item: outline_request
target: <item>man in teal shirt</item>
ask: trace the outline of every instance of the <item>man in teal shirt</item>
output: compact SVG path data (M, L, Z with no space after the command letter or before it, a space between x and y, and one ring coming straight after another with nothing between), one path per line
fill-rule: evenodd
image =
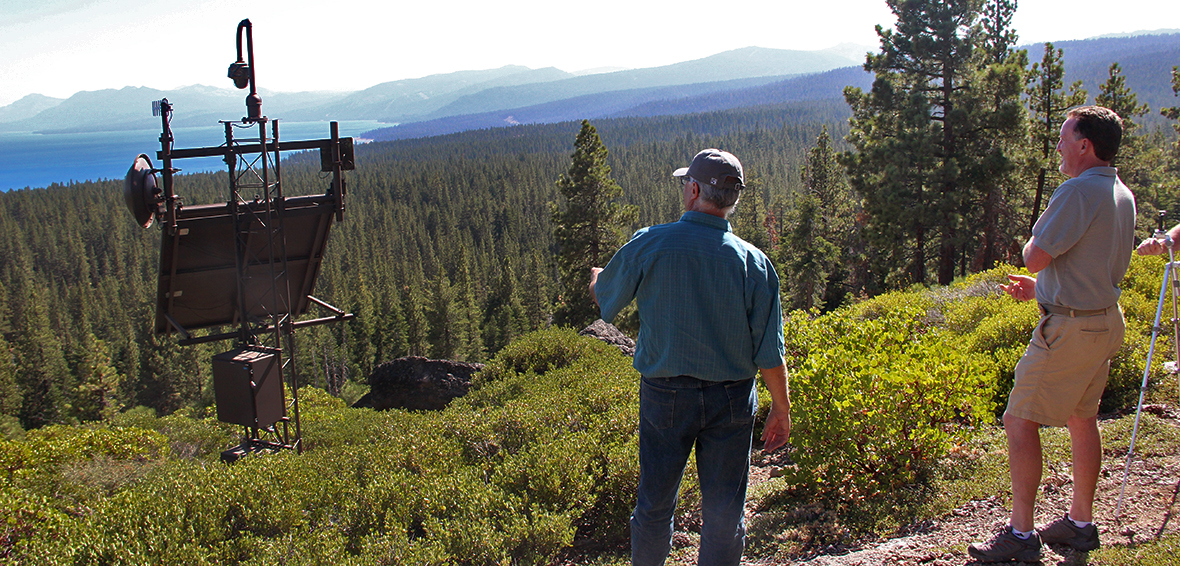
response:
M641 323L633 365L641 373L640 404L640 479L637 504L631 519L632 563L638 566L663 564L671 548L672 524L680 482L690 453L695 449L703 505L699 565L739 565L745 542L744 507L757 396L753 377L760 372L773 399L762 437L766 453L785 445L791 427L778 275L764 253L732 233L727 217L732 213L744 186L743 166L731 153L707 148L696 155L690 166L672 174L683 181L684 214L678 222L641 229L619 250L604 269L592 268L590 290L608 322L635 298Z

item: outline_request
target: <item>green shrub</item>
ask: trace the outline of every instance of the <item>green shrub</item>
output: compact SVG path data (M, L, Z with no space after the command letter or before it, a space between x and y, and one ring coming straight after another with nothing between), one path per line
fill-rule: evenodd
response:
M462 445L467 463L488 470L490 481L509 493L527 497L527 502L548 514L549 541L565 540L561 524L573 525L580 537L601 542L621 539L625 532L639 475L635 438L638 415L638 376L630 365L631 360L615 348L563 328L532 333L506 347L474 380L476 388L465 397L454 401L443 414L452 416L447 425Z
M25 431L21 425L20 421L17 417L8 415L0 415L0 439L13 440L19 440L23 439Z
M14 564L529 564L545 564L577 538L612 544L623 542L639 469L635 449L638 378L625 355L595 340L560 329L524 336L489 364L495 379L479 379L473 393L440 412L375 411L352 408L311 388L300 389L305 451L244 458L231 466L175 450L178 440L201 446L198 455L222 450L236 427L181 415L158 418L146 411L131 411L116 418L121 424L136 423L137 427L102 429L59 427L30 432L25 442L0 442L0 465L21 481L0 481L0 525L8 525L0 550ZM124 463L142 461L133 479L123 480ZM49 445L71 444L73 452L47 451ZM80 492L79 483L93 484L92 492Z
M24 441L0 441L0 470L6 472L8 481L17 481L23 478L56 473L62 465L102 457L107 457L118 460L146 460L158 458L168 443L167 437L154 431L133 427L117 428L52 425L39 429L28 431Z
M484 369L475 379L476 387L485 382L498 380L508 375L529 373L541 375L552 369L572 366L579 360L587 356L600 356L612 348L599 341L580 337L572 329L556 327L531 333L527 339L517 340L501 351Z
M110 422L113 427L131 427L154 431L169 439L168 446L176 456L185 458L218 459L221 452L241 442L242 427L218 421L214 417L193 418L188 411L182 410L164 417L156 417L154 411L140 406L134 410L114 415Z
M1027 273L1027 271L1002 266L995 269L973 275L955 288L968 290L958 300L943 302L947 329L960 336L963 348L967 351L986 356L994 362L996 379L993 400L995 418L1002 416L1013 383L1015 366L1025 351L1032 331L1041 317L1035 301L1017 302L1000 289L999 285L1009 283L1008 273ZM946 294L954 294L954 289Z
M786 329L794 368L791 379L793 417L792 444L796 448L797 480L855 498L875 495L925 478L944 454L968 435L967 426L986 421L990 414L996 376L994 361L963 349L950 333L929 326L929 312L922 308L908 308L898 304L867 319L839 311L811 320L798 313L788 319Z
M1012 300L997 285L1008 283L1007 273L1028 273L1009 266L1000 267L973 275L955 286L930 290L932 306L945 316L945 328L962 337L964 346L969 351L987 355L994 361L998 370L994 399L997 418L1002 415L1012 386L1016 364L1023 354L1040 316L1035 301L1019 302ZM1121 286L1123 290L1119 303L1126 321L1126 333L1123 345L1111 360L1110 375L1100 408L1102 412L1113 412L1136 403L1149 347L1164 263L1159 257L1133 256L1127 275ZM1157 340L1150 380L1154 385L1166 377L1161 363L1176 359L1170 324L1171 309L1170 297L1164 313L1165 331ZM926 319L934 318L928 312Z

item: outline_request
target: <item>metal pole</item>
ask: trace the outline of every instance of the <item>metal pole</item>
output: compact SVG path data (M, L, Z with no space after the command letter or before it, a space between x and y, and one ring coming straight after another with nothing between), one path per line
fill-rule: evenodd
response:
M1172 319L1174 344L1174 360L1171 372L1178 377L1178 397L1180 397L1180 368L1176 368L1180 363L1180 278L1172 277L1172 299L1173 315ZM1171 248L1169 248L1170 257L1170 265L1172 260Z
M1142 405L1147 390L1156 340L1162 329L1160 325L1163 309L1169 282L1172 277L1175 266L1171 240L1165 233L1164 237L1169 253L1169 260L1165 268L1163 276L1149 350L1145 363L1145 369L1141 384L1131 442L1128 451L1127 460L1115 514L1116 519L1120 516L1129 474L1129 470L1134 454L1134 447L1140 422ZM1155 236L1159 237L1159 231Z

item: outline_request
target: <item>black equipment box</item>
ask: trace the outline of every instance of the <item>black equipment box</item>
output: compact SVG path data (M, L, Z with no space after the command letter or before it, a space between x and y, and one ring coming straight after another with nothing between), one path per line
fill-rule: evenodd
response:
M232 350L214 356L212 362L218 421L265 429L285 416L285 399L279 364L279 351L267 348L249 348Z

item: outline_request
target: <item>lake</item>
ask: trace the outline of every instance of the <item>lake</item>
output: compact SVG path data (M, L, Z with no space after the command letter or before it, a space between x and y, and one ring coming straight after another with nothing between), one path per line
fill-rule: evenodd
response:
M0 191L32 187L45 187L52 183L105 179L122 179L138 155L144 153L150 156L155 166L160 166L155 154L160 148L158 129L143 130L57 134L40 134L29 132L0 132ZM224 143L224 127L220 123L205 127L173 128L174 149L218 146ZM280 138L286 141L330 138L329 122L290 122L279 120ZM177 160L173 165L182 169L182 173L222 170L226 167L220 156ZM340 137L355 137L366 131L392 125L374 121L339 121ZM256 128L235 130L242 137L256 134Z

